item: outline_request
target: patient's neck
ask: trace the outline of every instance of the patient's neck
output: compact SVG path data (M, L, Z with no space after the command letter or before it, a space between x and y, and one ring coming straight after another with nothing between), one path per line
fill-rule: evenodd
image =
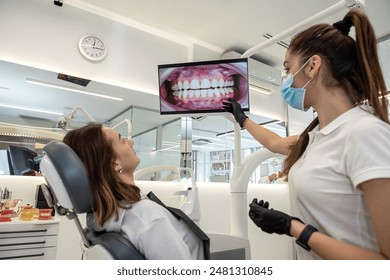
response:
M133 174L121 173L123 174L119 174L119 178L125 183L135 185L134 178Z

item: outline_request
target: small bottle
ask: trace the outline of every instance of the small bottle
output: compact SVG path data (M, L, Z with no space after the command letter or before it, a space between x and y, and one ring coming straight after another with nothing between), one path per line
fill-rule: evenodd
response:
M21 208L19 216L19 220L26 221L32 220L33 218L33 214L32 205L28 204L24 205Z
M22 221L29 221L33 219L33 209L31 208L25 208L25 207L21 209L19 219Z
M32 208L33 214L33 219L38 219L39 217L40 212L38 208Z

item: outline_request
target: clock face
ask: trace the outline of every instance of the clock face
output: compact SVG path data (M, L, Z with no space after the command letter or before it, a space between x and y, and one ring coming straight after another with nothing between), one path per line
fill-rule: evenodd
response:
M99 61L105 58L105 57L107 53L107 49L104 43L101 39L96 36L92 35L86 35L79 40L79 49L83 56L88 59L94 61Z

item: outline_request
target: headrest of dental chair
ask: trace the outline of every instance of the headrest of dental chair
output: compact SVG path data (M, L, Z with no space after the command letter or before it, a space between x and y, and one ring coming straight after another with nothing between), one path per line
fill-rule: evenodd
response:
M76 213L83 213L92 211L94 208L94 202L93 195L90 189L87 173L83 163L72 149L63 142L58 140L54 140L44 146L43 150L44 154L40 164L41 171L55 196L57 203L66 208L71 209Z

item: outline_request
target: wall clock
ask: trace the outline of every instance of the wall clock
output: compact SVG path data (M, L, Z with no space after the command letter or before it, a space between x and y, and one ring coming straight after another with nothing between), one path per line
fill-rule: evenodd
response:
M87 59L91 61L95 61L95 62L103 60L106 57L107 53L107 47L103 40L97 36L93 35L86 35L82 37L81 37L79 41L79 49L82 55Z

